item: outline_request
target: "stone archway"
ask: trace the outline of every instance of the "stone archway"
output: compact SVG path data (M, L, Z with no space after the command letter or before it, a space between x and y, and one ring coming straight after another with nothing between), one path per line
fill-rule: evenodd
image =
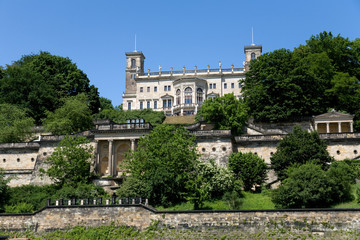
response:
M120 165L124 160L125 158L125 154L129 152L130 148L130 145L125 143L123 143L119 145L116 150L116 159L115 164L117 173L118 172L120 172L124 170Z

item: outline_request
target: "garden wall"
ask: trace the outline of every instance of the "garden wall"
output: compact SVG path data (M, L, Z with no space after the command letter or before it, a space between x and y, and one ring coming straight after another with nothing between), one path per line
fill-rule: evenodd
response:
M92 226L108 225L112 223L136 227L138 229L143 230L152 224L156 222L161 226L180 229L197 228L205 229L214 228L237 228L244 231L253 232L265 231L280 228L285 228L294 231L325 232L330 232L336 230L354 230L360 228L360 209L308 209L286 210L259 210L215 211L211 210L199 211L158 211L150 207L140 204L124 204L122 205L93 205L71 206L48 206L38 212L31 214L0 214L0 230L14 230L23 231L29 229L39 232L70 228L77 225Z

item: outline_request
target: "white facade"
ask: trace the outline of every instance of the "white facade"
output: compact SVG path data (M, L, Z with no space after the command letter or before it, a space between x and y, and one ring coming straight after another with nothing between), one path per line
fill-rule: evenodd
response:
M149 68L147 72L144 72L144 62L145 56L140 52L134 52L126 53L127 62L126 73L126 91L123 95L123 109L127 110L144 109L149 108L158 111L163 111L168 115L189 115L196 114L204 100L227 94L232 93L239 98L241 97L241 87L240 80L245 78L245 74L249 61L261 55L262 47L255 45L244 47L246 58L244 68L234 68L233 64L231 68L223 69L220 62L217 69L201 69L194 68L193 70L186 70L185 67L179 71L173 71L172 67L169 71L163 71L159 65L159 72L150 72Z

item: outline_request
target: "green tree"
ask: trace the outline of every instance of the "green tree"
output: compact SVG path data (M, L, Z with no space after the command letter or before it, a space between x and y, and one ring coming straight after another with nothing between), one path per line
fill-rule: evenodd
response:
M277 150L271 158L271 166L275 171L279 179L282 180L287 177L287 168L288 168L294 165L297 166L311 161L315 164L320 165L324 169L328 167L329 163L331 163L333 159L329 155L326 148L326 143L320 139L317 132L309 132L305 130L302 130L300 126L295 126L292 133L285 136L279 143L277 147Z
M273 194L272 199L276 207L281 208L300 208L329 207L334 204L344 201L348 201L353 199L351 192L351 183L355 180L352 178L347 176L347 171L351 171L350 167L345 163L335 164L327 171L323 170L320 166L313 163L307 163L298 167L292 167L288 169L288 178L283 181L279 188L274 191Z
M330 60L325 54L305 55L295 54L288 50L280 49L273 52L264 54L257 59L251 62L250 69L246 74L246 78L242 81L243 87L243 94L245 102L248 104L250 110L249 114L257 121L271 122L288 121L300 116L307 116L324 112L327 108L324 103L325 99L324 92L330 81L327 77L331 76L332 69Z
M70 96L74 96L80 93L86 93L92 112L96 113L100 106L98 90L92 85L86 75L68 58L52 55L47 52L41 52L36 55L29 55L23 56L20 60L16 61L11 65L7 65L3 79L0 78L0 101L7 103L19 105L24 108L28 108L36 122L39 123L41 119L45 117L45 111L53 111L61 106L62 102L59 99Z
M33 133L32 128L34 125L34 120L30 117L28 117L26 111L14 105L8 104L0 104L0 142L23 142L29 139Z
M41 169L41 172L47 174L57 185L62 186L65 184L75 187L80 183L88 183L92 176L92 174L90 171L91 160L93 157L93 147L89 145L89 141L85 137L81 137L69 136L67 135L59 144L56 148L54 152L44 161L49 167L47 170Z
M204 121L215 124L215 129L225 129L232 130L233 134L239 134L244 126L248 119L248 115L247 113L248 109L244 103L240 100L236 99L233 93L229 94L225 94L223 97L219 97L212 99L207 99L202 105L200 110L197 115L197 120L203 119Z
M156 205L160 204L166 206L182 201L184 197L183 193L186 192L186 183L190 180L191 174L194 170L197 157L195 141L195 137L190 135L188 131L181 127L177 128L173 126L165 125L160 125L153 129L150 134L143 137L139 140L137 150L130 153L129 157L124 166L135 180L141 183L137 192L139 194L144 194L144 197L151 199L152 203Z
M267 166L264 160L258 156L252 153L243 153L239 152L237 153L233 153L229 158L229 167L234 173L236 178L242 181L244 185L244 190L249 191L255 185L261 185L266 180L266 176Z
M86 97L83 93L73 97L68 97L60 108L56 109L55 112L46 111L47 117L43 121L46 130L51 132L57 135L62 135L75 133L91 129L93 126L93 120L87 101Z
M8 200L9 196L9 188L7 184L10 181L7 179L5 179L4 172L1 168L0 170L0 212L3 212L4 210L4 206Z

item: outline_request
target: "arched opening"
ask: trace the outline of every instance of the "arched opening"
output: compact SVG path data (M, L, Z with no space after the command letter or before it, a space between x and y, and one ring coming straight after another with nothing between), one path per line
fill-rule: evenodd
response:
M251 60L254 60L256 57L255 53L253 53L255 52L251 53Z
M185 96L185 104L191 104L192 102L192 89L189 87L187 87L184 92Z
M197 101L197 104L201 105L203 102L203 90L200 88L198 88L197 91L197 99L196 97Z
M115 164L117 173L118 172L120 172L124 170L121 166L121 165L125 158L125 154L129 152L130 148L129 144L123 143L118 146L116 150L116 157Z
M180 89L177 89L176 94L176 104L179 105L181 104L181 93Z
M136 66L136 60L135 59L131 59L131 68L135 68Z

